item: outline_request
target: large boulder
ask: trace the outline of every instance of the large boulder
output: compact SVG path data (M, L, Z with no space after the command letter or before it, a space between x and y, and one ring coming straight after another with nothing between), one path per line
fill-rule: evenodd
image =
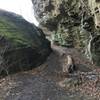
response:
M33 68L41 64L45 61L47 57L50 53L51 52L50 43L45 37L41 29L37 28L34 24L31 24L25 20L20 16L13 13L11 13L4 11L0 10L0 74L8 73L6 74L12 73L18 71L28 70Z

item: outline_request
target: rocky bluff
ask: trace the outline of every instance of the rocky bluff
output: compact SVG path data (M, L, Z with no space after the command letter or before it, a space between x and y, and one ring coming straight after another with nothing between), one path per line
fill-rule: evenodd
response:
M100 0L32 0L33 4L34 12L35 10L35 15L37 19L40 23L40 27L42 28L45 33L48 33L50 40L59 45L65 46L68 47L73 47L81 50L86 56L88 58L94 63L98 65L100 65L99 61L100 59L100 29L99 25L100 13L99 9L100 5Z

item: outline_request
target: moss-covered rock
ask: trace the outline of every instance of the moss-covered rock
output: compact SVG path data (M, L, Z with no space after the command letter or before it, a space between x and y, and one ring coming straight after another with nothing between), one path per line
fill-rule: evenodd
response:
M22 70L28 70L33 68L42 63L50 53L51 49L50 50L50 45L49 41L45 39L45 35L43 34L42 30L38 28L33 24L31 24L25 20L20 16L15 14L0 10L0 74L6 72L6 73L10 73Z

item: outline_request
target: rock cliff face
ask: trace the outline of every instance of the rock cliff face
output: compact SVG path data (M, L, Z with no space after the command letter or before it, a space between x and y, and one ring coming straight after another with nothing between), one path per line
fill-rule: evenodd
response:
M52 41L57 44L69 47L74 47L82 50L89 59L93 62L97 64L100 59L100 50L99 46L100 42L100 29L99 25L100 13L99 9L100 1L98 0L77 0L32 0L34 6L33 6L35 11L35 15L37 19L40 23L40 27L42 28L44 32L52 34L50 37L51 41Z
M26 21L20 16L15 14L0 10L0 74L4 74L5 73L7 74L12 73L18 71L28 70L33 68L42 63L44 62L47 57L50 53L51 52L50 43L45 37L45 36L41 30L34 25L29 23Z

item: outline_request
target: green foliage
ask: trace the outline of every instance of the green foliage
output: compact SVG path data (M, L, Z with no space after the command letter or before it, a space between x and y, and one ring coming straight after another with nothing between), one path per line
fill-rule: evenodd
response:
M56 32L52 34L52 39L55 44L55 42L62 46L69 47L73 47L73 37L69 30L65 30L64 28L59 27L59 30Z

